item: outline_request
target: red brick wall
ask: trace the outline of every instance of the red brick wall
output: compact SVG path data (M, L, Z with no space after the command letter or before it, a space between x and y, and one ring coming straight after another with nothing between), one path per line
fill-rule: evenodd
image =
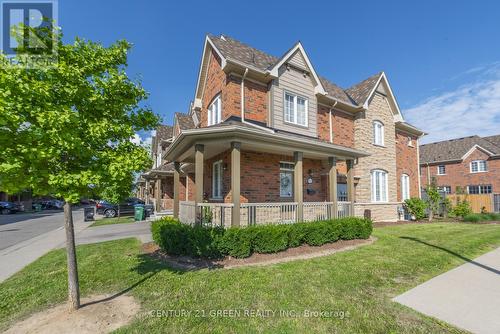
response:
M397 179L396 177L397 185L397 201L401 201L402 197L401 188L401 177L403 173L409 175L410 181L410 197L418 197L420 196L418 181L418 165L417 142L417 137L402 132L396 131L396 165ZM412 146L407 145L409 136L412 140Z
M333 143L339 145L350 147L354 147L354 118L344 113L334 110L332 116ZM318 105L317 126L318 136L320 140L330 142L329 114L329 108L323 105Z
M462 162L442 164L435 164L429 165L431 179L435 177L438 186L451 186L451 193L456 193L457 186L462 187L465 191L467 185L486 185L491 184L493 192L496 193L500 192L500 159L489 159L488 161L489 156L481 150L477 149ZM474 160L487 160L488 171L479 173L470 173L470 162ZM427 166L421 166L421 183L424 188L428 183ZM437 175L437 165L446 165L446 175Z
M272 154L244 151L241 154L241 178L240 182L241 194L240 200L242 203L249 202L253 203L264 202L290 202L294 200L293 197L289 198L280 197L280 161L286 161L293 162L293 157ZM230 190L231 182L231 167L230 150L206 160L204 166L204 198L212 202L231 202L232 198ZM318 160L304 159L303 170L303 189L305 202L322 201L327 200L327 189L322 179L327 175L326 165ZM223 171L223 181L222 190L223 200L215 200L211 199L212 191L212 173L213 163L221 159L225 168ZM310 185L306 181L310 175L313 181Z
M205 86L202 102L201 119L201 127L207 127L207 116L208 108L216 95L220 93L222 101L222 119L224 120L232 116L241 116L241 78L233 75L228 75L222 70L220 58L212 51L210 58L207 73L207 79ZM258 84L245 79L245 118L266 123L267 120L268 110L267 86Z

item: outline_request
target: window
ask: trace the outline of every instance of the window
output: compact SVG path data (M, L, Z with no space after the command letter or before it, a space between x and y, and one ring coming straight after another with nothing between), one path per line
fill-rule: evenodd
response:
M280 164L280 197L283 197L288 198L292 197L293 191L293 181L294 163L282 162Z
M212 197L215 198L222 198L222 161L218 161L213 164L212 177Z
M438 189L439 190L447 194L450 194L451 192L451 186L439 186Z
M446 174L446 170L445 165L440 165L438 166L437 167L437 175L444 175Z
M487 162L484 160L475 160L470 163L470 171L471 173L486 172L487 170Z
M371 193L372 202L387 202L388 197L387 190L387 172L380 170L375 170L371 172L371 189L372 195Z
M220 123L222 118L221 113L221 99L220 94L215 97L215 98L208 108L208 126Z
M383 146L384 144L384 124L379 121L374 121L373 124L373 144Z
M286 92L285 93L285 99L284 114L285 122L291 123L303 126L307 126L307 122L308 100L302 97Z
M401 177L401 189L402 201L406 201L405 200L410 198L410 179L408 175L406 174L402 174Z
M343 183L338 183L337 186L337 200L340 201L348 201L347 190L347 184Z
M468 194L488 194L492 193L492 186L490 185L469 185L468 187L467 185L467 190Z

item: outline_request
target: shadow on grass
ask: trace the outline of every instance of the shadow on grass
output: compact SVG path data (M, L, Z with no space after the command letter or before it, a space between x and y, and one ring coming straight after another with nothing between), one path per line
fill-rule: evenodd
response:
M144 276L139 280L134 283L128 287L108 297L86 303L80 307L84 307L92 305L109 301L121 296L131 291L135 288L139 286L154 276L161 271L166 270L176 274L183 274L185 271L175 269L170 267L159 260L154 258L149 254L138 254L139 263L135 267L130 270L135 271L139 274Z
M475 261L443 247L428 243L417 238L404 236L399 237L402 239L409 240L423 244L427 246L435 248L448 253L465 261L472 264L489 271L498 275L500 275L500 271Z

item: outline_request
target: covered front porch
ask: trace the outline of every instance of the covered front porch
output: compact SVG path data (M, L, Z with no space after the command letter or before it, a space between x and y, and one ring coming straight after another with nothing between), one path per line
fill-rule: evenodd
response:
M224 226L249 226L259 224L271 224L290 223L353 216L353 207L356 181L354 175L355 158L367 155L357 150L318 141L313 138L265 131L265 130L246 125L227 127L222 133L218 132L219 128L210 128L191 130L182 133L171 146L164 157L173 162L173 215L186 224L205 224ZM192 197L181 198L182 176L193 181Z

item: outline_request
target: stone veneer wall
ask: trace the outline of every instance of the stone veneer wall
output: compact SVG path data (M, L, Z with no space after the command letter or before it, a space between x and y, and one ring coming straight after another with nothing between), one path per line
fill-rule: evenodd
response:
M367 110L361 113L355 118L354 127L355 134L354 138L354 147L372 154L364 158L360 158L355 168L355 176L360 177L359 183L356 187L356 203L355 214L361 216L366 209L371 210L372 219L379 221L394 221L398 220L397 209L398 205L397 200L396 148L395 133L395 128L393 115L385 96L376 92L370 102ZM375 169L385 170L388 174L388 203L381 204L377 203L371 203L371 171ZM384 147L373 145L373 121L378 120L384 124Z

